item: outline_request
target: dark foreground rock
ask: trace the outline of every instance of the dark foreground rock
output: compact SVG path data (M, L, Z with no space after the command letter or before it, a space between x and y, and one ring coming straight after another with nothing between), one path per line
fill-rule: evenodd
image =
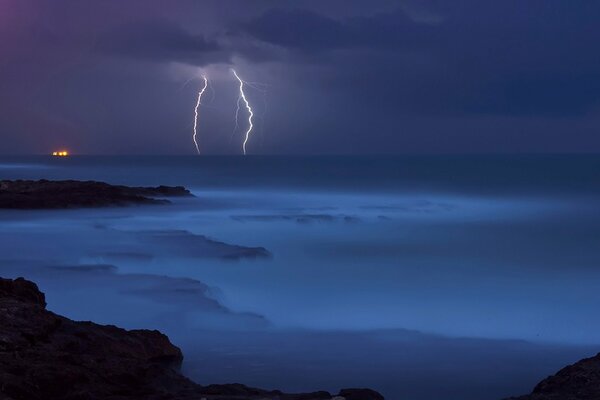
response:
M127 331L114 326L103 326L88 322L75 322L46 310L45 298L34 283L22 279L10 280L0 278L0 400L92 400L107 399L118 400L133 399L164 400L175 399L190 400L194 399L245 400L324 400L334 398L328 391L303 394L285 394L279 391L269 391L252 388L239 384L200 386L179 374L178 369L183 359L181 351L164 335L157 331L139 330ZM369 389L344 389L338 396L347 400L383 400L382 396Z
M538 383L531 394L519 397L512 398L511 400L600 400L600 353L596 356L579 361L562 369L554 375L549 377Z
M181 186L171 187L167 186L149 187L130 187L93 181L76 181L72 180L56 181L40 180L36 181L28 180L1 180L0 185L0 208L17 209L53 209L68 208L120 206L138 204L165 204L170 202L162 197L187 196L192 196L188 190Z

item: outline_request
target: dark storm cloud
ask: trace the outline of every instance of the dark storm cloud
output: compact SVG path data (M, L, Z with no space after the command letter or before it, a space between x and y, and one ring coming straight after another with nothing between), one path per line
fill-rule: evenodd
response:
M217 62L227 62L231 56L221 48L215 40L208 39L202 35L191 33L181 26L171 22L158 20L136 24L130 24L118 27L100 36L97 45L98 49L106 53L131 58L135 58L158 62L171 62L175 61L197 65L204 65Z
M341 0L314 1L230 0L127 1L4 0L0 9L0 90L0 130L5 152L46 152L67 142L83 153L193 153L189 138L189 108L196 94L194 77L201 68L221 68L220 83L215 78L216 102L203 116L204 147L208 153L239 153L238 143L228 143L236 94L225 67L235 65L246 80L268 83L269 91L263 141L250 143L252 153L309 153L525 151L600 151L600 138L595 134L600 117L600 58L595 47L600 40L600 3L559 0L505 1L456 0L451 2L434 0L375 1ZM261 93L251 93L258 112L263 115Z
M600 41L600 32L592 15L600 14L600 4L567 5L561 1L531 2L526 5L513 1L492 3L488 2L461 1L451 4L431 5L432 10L438 10L438 16L419 21L411 18L404 9L370 15L337 19L306 10L281 8L268 11L243 25L243 31L261 41L303 54L306 60L312 63L315 56L335 67L344 67L329 78L330 84L347 87L352 75L364 77L352 83L352 91L381 99L383 104L420 114L489 114L512 115L582 115L597 106L600 93L600 59L595 56L593 43ZM378 84L385 77L385 88Z
M261 40L281 46L305 50L322 50L349 46L353 40L352 34L343 23L308 10L296 10L274 9L242 25L243 30Z
M596 26L596 16L600 10L600 4L590 2L573 5L560 0L534 1L525 4L516 1L496 2L462 0L447 4L434 2L428 7L435 13L429 18L414 19L406 7L364 16L337 18L304 9L274 8L240 25L244 31L263 41L286 47L305 49L330 49L366 47L372 49L407 48L451 53L458 57L466 56L470 58L477 54L479 58L503 59L502 66L519 64L532 65L544 69L548 67L563 67L577 61L593 62L597 67L600 62L594 55L583 50L593 48L593 40L600 39L600 30ZM559 62L557 66L538 64L539 60ZM509 54L527 57L523 60L503 58ZM559 61L566 51L571 57ZM461 53L453 53L460 48Z
M273 9L243 25L243 30L261 40L281 46L308 51L315 51L356 48L361 47L377 48L396 47L415 47L424 42L429 29L415 22L403 10L397 10L391 13L383 13L368 17L353 17L340 20L319 14L310 10L290 9Z

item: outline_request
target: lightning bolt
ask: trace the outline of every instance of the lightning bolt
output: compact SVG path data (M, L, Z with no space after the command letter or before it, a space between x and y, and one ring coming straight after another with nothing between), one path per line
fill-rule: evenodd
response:
M239 127L239 113L241 106L242 97L240 96L238 96L237 102L237 106L235 114L235 125L234 129L230 138L230 143L232 142L235 135Z
M199 91L197 100L196 105L194 111L195 116L194 120L193 133L193 140L198 154L201 154L197 139L198 114L199 115L198 111L201 104L202 97L204 93L208 86L208 79L206 75L202 75L203 80L204 84L203 88Z
M245 137L242 148L243 150L243 154L246 155L246 146L253 128L253 122L252 122L254 114L249 102L246 97L244 90L244 82L233 68L231 70L235 77L239 82L239 88L240 96L238 99L238 113L239 111L239 101L241 97L249 114L248 121L248 128L245 134Z

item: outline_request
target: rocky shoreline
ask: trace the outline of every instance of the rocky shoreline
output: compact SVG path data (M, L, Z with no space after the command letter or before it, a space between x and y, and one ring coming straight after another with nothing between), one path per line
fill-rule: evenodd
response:
M38 180L1 180L0 185L0 209L58 209L139 205L166 204L170 203L165 197L173 197L192 196L191 192L182 186L132 187L108 184L103 182L67 180L60 181Z
M201 386L184 377L178 372L183 356L179 348L172 344L166 336L158 331L142 330L126 330L113 326L104 326L89 322L76 322L46 310L45 296L34 283L21 278L14 280L0 278L0 400L73 400L128 399L167 400L171 399L194 400L209 399L222 400L328 400L333 398L349 400L383 400L383 396L370 389L343 389L336 396L324 391L300 394L287 394L282 392L258 389L239 384Z
M170 342L167 336L155 330L126 330L113 326L104 326L89 322L76 322L46 310L45 297L36 284L21 278L14 280L0 278L0 400L98 400L102 399L203 400L383 400L383 396L371 389L343 389L336 396L326 391L290 395L277 390L263 390L235 383L203 386L195 383L178 373L183 357L181 350ZM507 400L600 400L600 354L566 367L540 382L529 395L514 397Z
M592 357L581 360L560 370L555 374L543 380L535 386L531 394L518 397L514 397L506 400L596 400L600 399L600 354Z

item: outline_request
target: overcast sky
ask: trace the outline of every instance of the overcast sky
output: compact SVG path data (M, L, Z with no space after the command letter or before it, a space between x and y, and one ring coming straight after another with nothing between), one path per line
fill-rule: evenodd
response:
M237 84L229 69L233 66L245 81L261 83L246 89L255 113L255 128L247 146L250 154L569 152L600 152L600 2L561 0L411 0L407 1L325 0L0 0L0 153L47 153L62 146L80 154L196 154L191 137L196 98L203 73L212 81L199 112L199 144L203 154L240 154L247 115L242 108L239 128L235 131Z

